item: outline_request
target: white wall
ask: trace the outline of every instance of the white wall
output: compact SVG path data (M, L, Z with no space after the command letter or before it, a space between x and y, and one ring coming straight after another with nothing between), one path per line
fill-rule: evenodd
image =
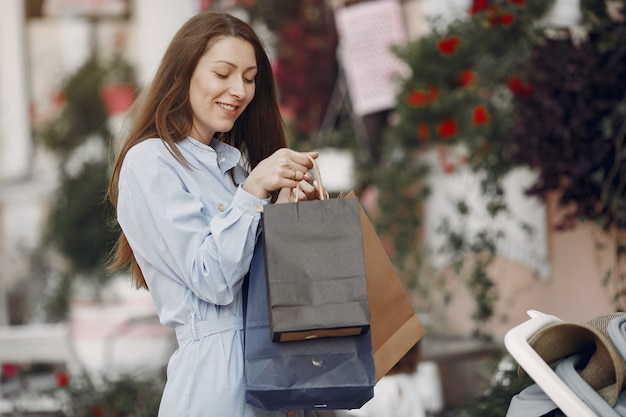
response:
M198 0L135 0L133 13L134 19L134 28L136 35L137 67L139 79L143 82L151 79L164 52L172 37L184 22L199 10Z
M2 265L0 272L0 325L8 323L8 308L5 296L6 292L5 277L10 275L8 264L7 235L12 233L12 223L7 221L7 215L15 211L22 212L24 207L22 203L8 200L16 191L23 194L24 190L13 186L28 176L31 153L31 141L28 108L27 72L25 54L25 28L23 0L3 0L0 4L0 261Z
M140 82L150 78L170 39L183 22L198 11L198 0L134 0L133 20L128 24L115 20L99 23L95 31L84 18L63 14L25 21L25 0L0 0L0 326L8 321L5 294L20 276L15 262L38 244L45 222L48 203L56 187L56 162L46 150L35 146L31 124L39 122L54 113L54 96L62 80L78 68L91 53L91 36L96 33L100 50L108 54L112 49L112 34L129 26L129 58L138 66Z
M22 178L27 175L30 160L31 144L28 112L27 75L25 55L25 25L23 0L3 0L0 6L0 64L0 118L0 180L13 180Z

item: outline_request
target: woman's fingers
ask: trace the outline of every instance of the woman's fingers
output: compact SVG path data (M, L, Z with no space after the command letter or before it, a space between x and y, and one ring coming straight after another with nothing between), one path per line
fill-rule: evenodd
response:
M299 189L303 194L303 198L307 200L315 199L316 195L316 190L314 186L308 182L303 180L299 182Z
M278 204L291 202L292 190L294 189L288 188L282 188L279 192L276 202Z
M250 173L244 184L244 188L249 192L262 198L271 192L285 188L296 188L299 182L309 182L312 178L308 171L313 165L310 158L314 159L318 157L318 152L299 152L291 150L287 148L280 149L258 164Z

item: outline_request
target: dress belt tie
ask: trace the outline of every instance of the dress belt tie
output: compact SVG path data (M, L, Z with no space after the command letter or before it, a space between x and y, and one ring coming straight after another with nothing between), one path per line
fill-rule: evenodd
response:
M192 321L192 323L176 326L175 331L179 346L187 343L192 340L199 340L204 337L219 333L243 330L243 318L240 316L232 316L230 317L218 318L201 321Z

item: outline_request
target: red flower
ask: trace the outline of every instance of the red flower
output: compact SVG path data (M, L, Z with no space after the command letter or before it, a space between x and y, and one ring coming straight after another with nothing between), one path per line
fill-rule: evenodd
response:
M461 41L459 37L454 35L447 38L442 39L437 42L437 46L440 53L444 55L451 55L455 53Z
M1 374L3 377L10 378L16 377L18 374L18 366L10 363L4 363L1 368L2 374Z
M500 23L504 26L508 26L511 24L515 21L515 17L513 14L509 13L506 13L500 16Z
M439 93L437 87L430 87L427 92L420 90L415 90L411 92L407 98L407 104L412 107L420 107L428 104L434 102L437 98Z
M443 139L449 139L455 136L458 131L458 127L455 121L450 118L444 120L438 125L438 129L437 131L439 136Z
M491 26L495 26L499 23L500 19L500 10L498 6L494 5L488 8L487 15L487 19L490 27Z
M424 142L428 141L429 137L429 128L428 124L424 123L420 123L418 126L418 138L420 142Z
M63 106L65 104L66 100L66 95L64 91L59 91L54 94L53 93L52 102L55 108L59 108Z
M430 87L428 91L428 99L430 103L435 102L438 97L439 91L437 87Z
M473 85L475 81L475 73L471 70L465 70L463 71L462 71L460 76L461 82L461 86L464 87L469 87Z
M427 99L426 95L423 91L419 90L415 90L411 92L407 98L407 103L412 107L418 107L426 105L428 100Z
M487 9L489 5L488 0L474 0L470 9L469 12L472 15L474 15L480 11L483 10Z
M516 5L521 6L525 5L525 0L510 0L511 3Z
M479 126L487 124L490 122L490 116L484 106L478 106L474 108L473 113L473 122L474 126Z
M69 376L64 372L59 371L55 374L57 385L60 387L66 387L69 383Z
M528 84L524 84L518 77L514 76L509 81L508 86L512 93L515 95L523 97L527 97L531 94L533 90L532 85Z
M448 152L446 148L441 146L437 148L438 160L443 173L446 175L450 175L454 173L456 168L455 163L449 162L448 157Z

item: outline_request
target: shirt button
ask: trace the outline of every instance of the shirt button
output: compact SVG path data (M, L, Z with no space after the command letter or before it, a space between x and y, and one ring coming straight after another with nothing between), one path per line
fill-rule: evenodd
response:
M286 413L286 417L294 417L296 416L296 412L292 410L291 410Z
M256 212L260 213L263 212L263 205L261 204L255 204L254 208ZM295 417L295 414L294 415Z
M220 212L223 212L225 209L225 205L223 203L219 203L217 207Z

